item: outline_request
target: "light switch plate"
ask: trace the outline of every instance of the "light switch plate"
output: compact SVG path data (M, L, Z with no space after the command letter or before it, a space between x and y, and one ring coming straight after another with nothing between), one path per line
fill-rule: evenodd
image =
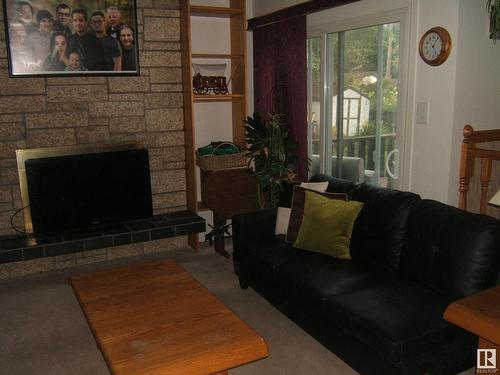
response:
M429 109L430 103L428 102L417 102L416 119L416 123L419 124L429 124Z

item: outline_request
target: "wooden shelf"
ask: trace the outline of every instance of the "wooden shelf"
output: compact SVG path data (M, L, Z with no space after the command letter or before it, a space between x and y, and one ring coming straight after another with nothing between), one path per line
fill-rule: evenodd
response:
M194 102L225 102L232 101L235 99L241 99L245 98L245 96L241 94L214 95L216 94L212 95L195 95L193 96L194 100Z
M227 109L224 105L224 123L230 120L232 131L227 138L232 140L235 144L244 145L245 139L244 122L247 116L246 87L247 72L246 63L246 40L247 36L246 0L230 0L228 7L195 5L190 4L190 0L179 1L181 20L181 53L183 81L184 124L185 134L186 166L186 185L187 207L191 212L204 211L208 208L201 204L197 193L199 176L195 164L196 126L205 127L210 125L202 116L195 120L196 110L207 111L216 116L220 107L211 103L227 103L231 113L225 113ZM192 64L195 59L229 60L229 64L231 72L231 94L223 95L197 95L193 93L192 82ZM208 27L211 23L209 19L202 19L216 17L224 24L228 24L227 32L229 33L229 45L220 50L220 43L221 35L209 35L208 42L195 52L192 49L192 24L199 26ZM189 235L189 245L197 250L199 240L198 235ZM211 28L206 29L194 27L195 37L200 40L200 33L210 33ZM207 103L202 108L196 103ZM226 40L226 34L222 40ZM217 1L211 2L216 5ZM219 51L223 53L214 53Z
M193 59L197 58L204 59L239 59L244 58L244 56L240 54L224 54L204 53L193 53L192 56Z
M196 16L227 17L240 16L244 14L244 9L234 8L222 7L206 6L190 5L190 11L192 16Z

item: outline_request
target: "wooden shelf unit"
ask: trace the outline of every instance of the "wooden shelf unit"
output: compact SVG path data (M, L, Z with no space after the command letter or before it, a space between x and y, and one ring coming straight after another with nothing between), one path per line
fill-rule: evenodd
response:
M242 8L241 6L242 1L231 1L231 6L229 7L208 6L192 5L190 7L190 14L193 16L218 17L230 17L241 16L245 14L244 3Z
M235 94L219 95L211 94L209 95L194 95L194 102L223 102L232 101L236 99L245 99L245 95L241 94Z
M194 108L196 103L212 103L229 102L231 106L232 140L236 145L245 146L244 121L247 117L246 78L246 9L245 0L230 0L229 7L205 6L190 4L190 0L181 0L181 32L183 88L186 161L187 203L187 208L194 213L203 208L198 205L201 198L197 196L197 180L195 158L196 135L195 126L195 112ZM214 63L224 59L229 60L229 74L231 74L230 93L226 95L194 95L192 88L192 78L193 74L192 67L193 59L214 60ZM203 17L229 18L230 45L227 53L213 53L209 51L192 51L192 30L191 26L192 16ZM198 246L198 235L189 235L189 245L196 250ZM197 123L202 123L202 119L197 119Z
M213 53L215 54L209 53L193 53L192 56L193 59L199 58L208 59L241 59L246 57L240 54L238 55L226 54L219 54Z

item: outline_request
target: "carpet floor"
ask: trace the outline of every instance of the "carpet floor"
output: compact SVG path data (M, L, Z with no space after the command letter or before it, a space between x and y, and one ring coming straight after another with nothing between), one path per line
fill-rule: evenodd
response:
M0 281L0 375L110 375L109 370L96 344L68 280L71 275L107 269L143 261L162 258L173 258L186 269L265 339L270 353L268 358L230 370L229 375L270 374L320 374L351 375L357 373L287 318L251 289L241 290L232 269L232 261L218 255L209 247L202 247L198 254L189 249L178 249L145 257L124 259L13 279Z

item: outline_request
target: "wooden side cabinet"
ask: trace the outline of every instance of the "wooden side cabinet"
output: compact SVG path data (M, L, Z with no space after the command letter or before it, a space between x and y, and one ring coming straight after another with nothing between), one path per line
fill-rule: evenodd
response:
M238 214L254 211L257 209L257 180L252 176L247 167L242 168L236 168L224 169L216 171L201 171L202 201L204 205L213 211L214 221L214 229L225 224L227 220ZM223 239L216 239L214 244L216 252L227 257L229 253L225 252Z

